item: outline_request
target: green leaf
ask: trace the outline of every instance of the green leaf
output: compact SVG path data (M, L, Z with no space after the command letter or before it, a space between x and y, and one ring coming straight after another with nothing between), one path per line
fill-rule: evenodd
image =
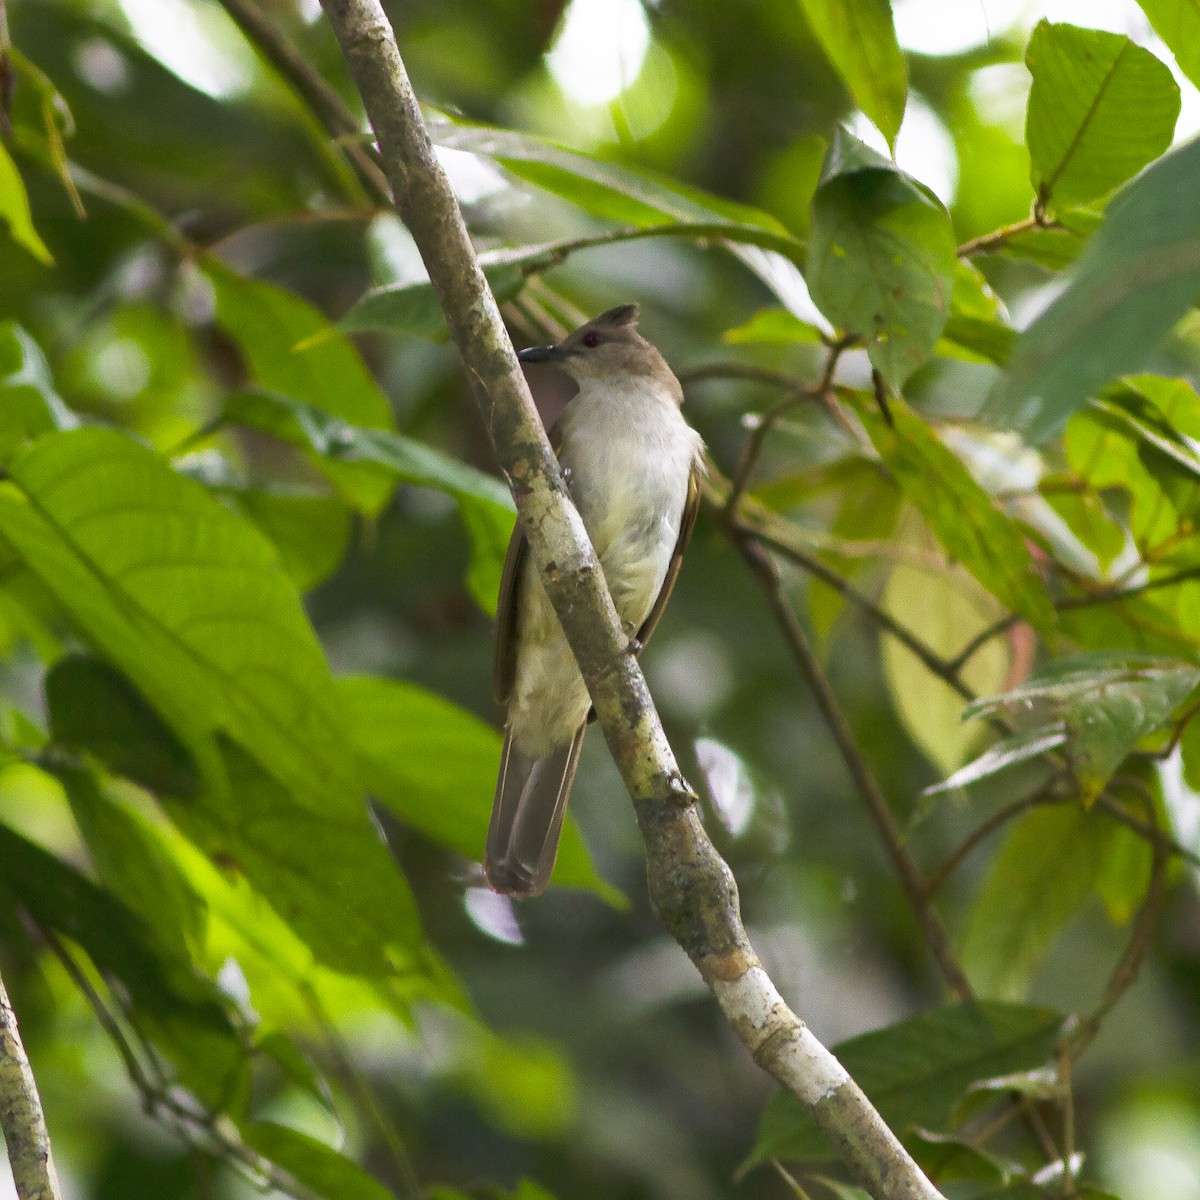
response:
M898 387L931 355L947 320L955 272L955 244L947 212L923 187L841 128L833 139L813 202L813 218L807 258L807 276L814 301L834 326L865 339L870 360L891 386Z
M393 1194L356 1163L317 1139L283 1125L268 1121L247 1121L240 1124L240 1132L245 1143L281 1168L312 1192L329 1200L394 1200Z
M1039 733L1065 732L1067 758L1078 781L1085 806L1095 799L1122 761L1143 737L1164 727L1200 684L1200 668L1176 659L1125 652L1096 652L1064 658L1031 676L1018 687L1002 695L976 701L965 710L964 719L1000 713L1014 719L1037 720Z
M947 1127L952 1109L969 1086L980 1079L1041 1066L1052 1052L1064 1018L1045 1008L984 1002L945 1007L845 1041L832 1048L838 1059L867 1094L891 1129L904 1140L913 1129L939 1130ZM778 1091L767 1105L748 1166L774 1159L809 1160L833 1157L829 1146L811 1118L789 1092Z
M110 431L87 428L47 435L19 453L10 464L10 482L0 487L0 538L57 598L81 634L106 658L117 665L190 750L211 790L220 792L225 771L213 740L219 731L242 742L311 812L333 814L361 810L361 784L355 764L345 756L345 733L324 654L273 548L255 529L143 445Z
M24 442L56 429L69 428L77 422L55 391L48 364L38 345L24 329L12 322L0 322L0 462L4 462L14 449Z
M34 227L25 188L16 166L4 145L0 141L0 219L7 223L9 233L15 243L21 246L47 267L53 263L53 257Z
M201 780L192 756L160 716L120 672L103 662L77 653L59 659L45 677L44 685L51 735L56 744L73 752L92 755L115 773L130 779L153 792L189 798L199 793Z
M1056 937L1092 894L1120 826L1099 812L1085 812L1072 804L1033 810L1011 829L993 861L969 911L961 948L962 963L978 994L997 999L1018 999L1026 993L1034 973Z
M331 575L342 561L349 543L352 525L350 512L339 498L296 489L239 487L224 492L271 542L279 554L283 567L299 591L308 591Z
M112 781L85 770L66 769L56 772L67 793L74 816L100 878L114 894L145 921L161 944L180 956L195 960L204 938L207 917L204 901L172 857L164 851L162 843L147 818L124 803Z
M210 981L195 971L182 956L171 955L140 918L117 899L53 855L0 824L0 859L5 865L0 877L0 898L8 905L18 904L41 926L73 940L85 951L99 972L117 978L129 996L129 1014L135 1027L153 1042L177 1068L181 1081L206 1104L225 1109L239 1100L247 1082L245 1050L226 1012L227 1003Z
M994 506L994 502L961 462L937 437L934 429L900 400L889 401L890 423L870 404L861 404L858 412L879 454L951 559L959 561L1003 606L1018 612L1043 635L1055 625L1051 603L1018 526Z
M756 313L746 322L724 333L723 340L731 344L754 344L759 343L772 344L817 343L821 341L821 334L816 328L785 309L763 309Z
M1200 140L1193 140L1154 163L1112 201L1102 224L1071 271L1066 291L1019 338L1005 378L1000 381L985 414L998 426L1012 430L1037 443L1058 432L1068 417L1111 378L1140 369L1173 325L1200 295L1200 207L1194 203L1200 181Z
M801 0L808 23L856 102L879 129L893 148L903 118L907 95L907 64L898 44L888 0Z
M1122 35L1042 20L1034 30L1025 57L1033 78L1027 113L1026 136L1031 158L1031 182L1041 201L1065 206L1091 201L1125 182L1170 146L1181 103L1179 88L1165 64Z
M1138 0L1139 5L1151 23L1155 31L1175 56L1180 69L1195 86L1200 87L1200 0Z
M925 789L925 794L932 794L967 786L1015 765L1035 759L1049 751L1065 744L1068 738L1064 724L1052 723L999 740L984 753L940 783Z
M339 679L337 687L355 745L363 759L368 788L390 810L435 841L474 861L481 860L488 819L488 801L494 790L501 743L498 733L484 722L447 701L413 684L371 677ZM561 886L589 888L613 904L623 904L623 897L597 875L576 825L567 820L552 881Z
M931 569L900 562L892 569L881 598L881 607L944 660L951 660L972 637L995 622L999 607L963 572ZM962 696L932 672L898 640L885 633L881 637L881 655L889 691L905 729L939 771L948 772L960 765L979 735L977 730L961 723ZM975 694L993 692L1007 681L1010 654L1003 639L991 639L970 659L962 674L963 681Z
M338 328L346 332L379 331L411 335L438 341L445 340L449 335L437 294L428 280L414 283L389 285L373 289L362 296L338 323ZM510 264L494 267L486 265L486 256L481 256L480 261L497 302L502 303L516 295L524 285L525 275L518 265Z
M330 804L326 811L299 810L293 796L232 740L221 739L230 785L224 796L206 796L201 804L165 799L174 821L215 863L243 875L324 963L341 972L384 977L395 973L430 974L415 901L364 805L351 809Z
M271 284L239 276L217 260L208 257L202 265L216 292L217 320L242 351L255 384L360 427L387 430L393 428L391 405L350 341L330 324L317 309L293 294ZM391 491L389 483L371 468L342 464L327 468L340 486L366 511L379 512Z
M427 122L434 144L491 158L519 178L547 190L595 216L639 227L651 227L665 222L713 223L756 230L775 239L772 249L740 243L731 228L729 250L766 283L785 305L803 314L807 309L807 293L796 266L803 259L804 247L778 220L758 210L654 175L642 168L637 171L530 136L453 119L444 113L427 113Z
M434 488L455 497L472 542L472 560L467 581L473 596L486 612L494 612L503 563L515 520L515 508L507 487L498 479L404 435L381 430L359 428L307 406L264 392L239 392L227 399L223 420L252 427L312 451L318 464L332 475L347 462L371 467L389 480L389 486L396 481Z

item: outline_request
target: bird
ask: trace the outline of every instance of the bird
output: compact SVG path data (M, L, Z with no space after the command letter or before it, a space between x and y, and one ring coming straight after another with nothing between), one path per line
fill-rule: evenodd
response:
M667 603L695 522L704 467L704 443L682 415L683 390L660 351L637 331L639 305L627 302L602 313L554 345L527 348L517 355L520 362L555 364L579 385L549 432L568 487L594 548L632 653L638 653L650 637ZM529 558L527 541L519 523L508 548L497 605L494 674L496 700L506 707L503 745L485 851L484 874L493 891L516 896L534 896L544 891L553 869L567 803L591 709L589 694L538 573Z

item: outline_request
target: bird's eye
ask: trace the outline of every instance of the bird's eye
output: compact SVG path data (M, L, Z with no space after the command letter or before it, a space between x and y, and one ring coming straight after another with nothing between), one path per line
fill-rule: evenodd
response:
M594 348L600 344L601 339L598 333L590 331L583 335L582 342L585 347L590 348Z

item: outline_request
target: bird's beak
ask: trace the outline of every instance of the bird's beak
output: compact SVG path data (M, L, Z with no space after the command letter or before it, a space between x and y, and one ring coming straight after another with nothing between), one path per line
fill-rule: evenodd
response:
M566 356L560 347L552 345L548 346L529 347L518 352L517 357L520 362L529 363L555 362L562 360Z

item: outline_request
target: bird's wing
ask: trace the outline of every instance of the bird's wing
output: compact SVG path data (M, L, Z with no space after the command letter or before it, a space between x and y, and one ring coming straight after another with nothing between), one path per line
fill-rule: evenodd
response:
M519 519L508 547L498 594L494 648L494 693L496 701L502 705L507 703L515 677L517 630L517 597L528 554L528 543Z
M653 632L668 602L681 566L683 556L691 536L699 509L701 465L696 463L689 477L688 488L677 541L660 591L650 611L638 632L637 639L644 646Z

